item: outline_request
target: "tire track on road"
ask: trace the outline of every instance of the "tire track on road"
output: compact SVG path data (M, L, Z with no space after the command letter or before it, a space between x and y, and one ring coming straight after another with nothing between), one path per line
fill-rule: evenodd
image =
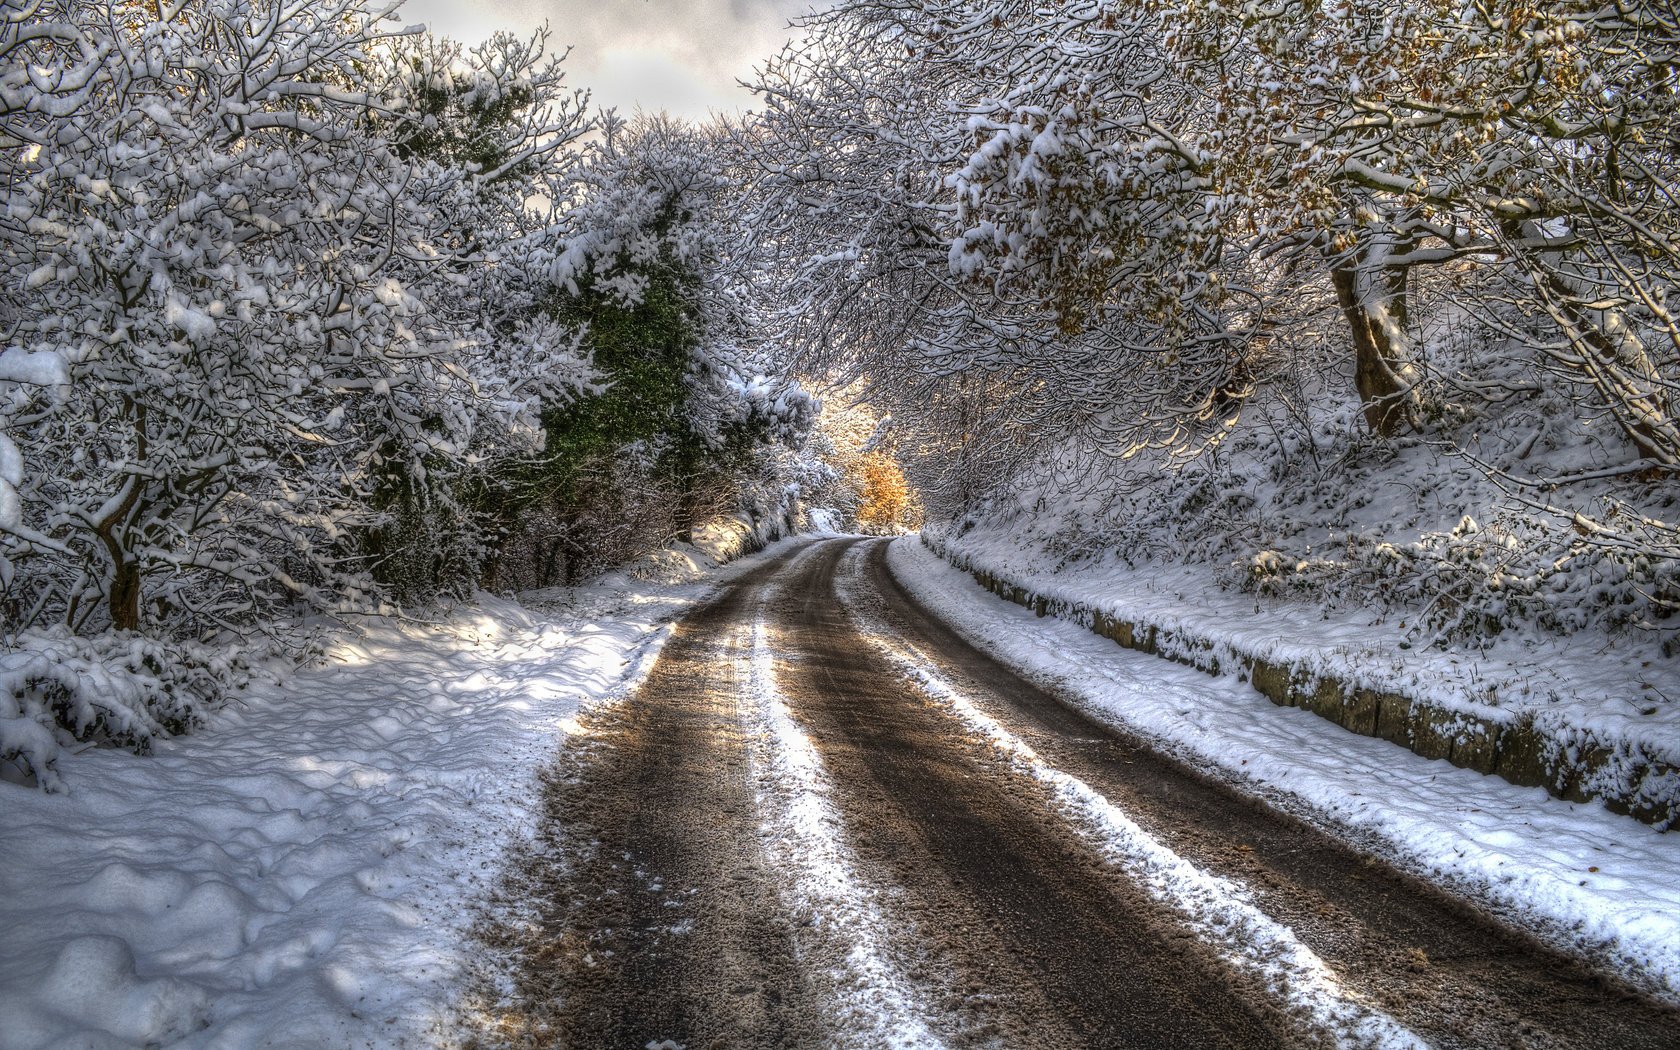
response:
M544 800L537 842L515 863L501 896L535 900L535 920L487 931L487 943L511 961L511 992L480 1026L492 1045L640 1049L670 1040L689 1049L820 1046L827 1040L819 997L807 981L793 929L760 846L750 762L738 705L743 685L735 677L748 655L739 626L750 619L762 586L790 562L781 558L758 569L680 622L642 687L627 700L588 719L588 744L563 758L543 781Z
M1008 1047L1263 1047L1307 1044L1316 1040L1272 1004L1256 982L1236 972L1144 891L1117 876L1052 811L1044 787L1020 776L914 689L859 635L833 595L836 567L851 544L831 542L780 584L770 606L782 621L778 677L791 709L819 750L835 785L856 851L902 891L895 901L919 928L939 937L935 949L956 973L963 997L946 1008L969 1014L975 1035Z
M1601 976L1522 933L1514 932L1433 885L1396 870L1325 832L1158 752L1139 739L1101 723L976 648L914 599L891 574L882 542L863 558L857 587L886 623L884 635L909 646L913 658L929 664L989 716L1002 722L1047 764L1083 780L1177 853L1224 877L1240 880L1267 914L1288 927L1352 987L1439 1046L1518 1048L1563 1047L1680 1048L1680 1014Z
M1407 1035L1357 1003L1374 1001L1443 1046L1680 1046L1677 1016L1614 987L1494 924L1451 897L1092 720L969 645L897 586L884 561L885 545L842 540L809 545L755 570L681 622L636 695L598 711L544 779L541 822L499 891L503 918L483 939L507 964L475 999L479 1044L543 1047L864 1047L1151 1048L1361 1045Z

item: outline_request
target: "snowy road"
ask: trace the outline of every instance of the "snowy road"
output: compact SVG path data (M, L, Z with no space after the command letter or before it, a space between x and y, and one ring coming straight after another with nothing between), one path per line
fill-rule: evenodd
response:
M602 710L545 781L544 822L502 892L526 897L520 919L483 933L508 966L477 1019L489 1041L602 1047L875 1046L1676 1046L1680 1021L1442 894L1081 714L973 647L904 592L887 567L885 543L832 540L799 546L748 574L681 624L636 698Z

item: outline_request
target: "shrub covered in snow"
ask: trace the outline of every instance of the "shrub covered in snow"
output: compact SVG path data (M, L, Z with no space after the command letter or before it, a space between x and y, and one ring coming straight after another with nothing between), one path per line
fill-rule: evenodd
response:
M10 147L0 159L9 199L0 228L0 273L15 293L0 301L0 326L29 358L59 363L57 382L17 382L16 368L1 369L0 607L13 624L191 635L264 618L299 600L319 609L375 609L388 594L372 571L386 552L370 541L395 518L427 524L461 549L474 547L471 515L459 508L459 483L481 463L533 448L541 403L561 399L589 374L568 334L528 323L534 296L547 286L554 253L541 235L552 225L523 206L532 194L559 195L573 143L591 125L540 43L499 38L477 52L409 47L382 7L363 0L284 6L261 3L132 5L99 0L7 6L0 28L0 109ZM517 99L495 110L500 167L415 145L440 123L424 89L449 97Z
M242 649L165 642L128 631L81 638L61 626L19 634L0 650L0 773L8 763L13 773L53 791L63 785L55 763L61 748L76 743L122 746L145 752L154 739L194 728L213 705L250 682L253 670Z
M1680 561L1613 546L1595 546L1576 531L1506 511L1485 526L1466 516L1450 530L1427 532L1408 542L1360 533L1342 535L1339 547L1296 555L1268 549L1231 563L1222 578L1245 591L1276 598L1309 599L1338 604L1361 602L1386 611L1411 611L1408 634L1426 644L1485 641L1518 624L1532 624L1562 634L1590 627L1657 626L1671 614L1665 606L1680 592Z

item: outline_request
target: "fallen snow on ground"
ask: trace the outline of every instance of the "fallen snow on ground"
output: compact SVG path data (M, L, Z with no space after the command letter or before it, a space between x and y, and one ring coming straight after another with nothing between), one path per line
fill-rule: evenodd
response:
M909 981L891 961L877 933L888 921L872 886L860 878L839 815L828 797L828 778L815 746L793 719L775 681L776 660L762 607L751 632L744 678L749 747L767 856L780 875L783 899L804 923L800 939L826 969L836 999L828 1020L837 1046L910 1048L943 1046L913 1004L918 1000Z
M696 552L667 551L643 567L638 581L617 574L587 588L526 594L524 605L487 595L435 625L378 626L338 645L327 665L246 695L194 736L163 742L152 758L104 749L65 759L71 792L54 796L0 783L0 1047L321 1047L429 1045L428 1030L446 1013L463 960L465 904L485 887L507 842L529 827L532 777L571 730L581 705L620 695L650 666L673 618L710 591L711 562Z
M858 601L841 573L840 595L867 638L906 678L916 683L925 694L948 707L974 734L986 740L1016 768L1051 788L1064 815L1081 828L1111 865L1123 871L1154 898L1174 909L1205 942L1219 947L1236 968L1251 972L1308 1024L1331 1035L1339 1047L1422 1048L1428 1044L1384 1012L1353 997L1321 959L1289 929L1263 914L1241 883L1204 872L1150 835L1087 783L1046 763L1022 740L975 705L935 670L935 659L905 639ZM854 567L865 550L859 545L846 553Z
M894 542L888 556L894 574L925 604L978 644L1080 700L1093 715L1158 740L1204 764L1208 763L1334 825L1370 833L1401 866L1448 883L1561 947L1615 968L1639 986L1676 1003L1680 998L1680 835L1663 833L1594 805L1578 805L1413 753L1388 742L1352 734L1306 711L1276 706L1235 677L1214 678L1165 660L1122 648L1079 627L999 600L912 538Z
M1632 631L1617 635L1587 630L1568 636L1511 629L1478 649L1454 645L1444 649L1412 644L1400 649L1407 621L1401 616L1355 609L1323 609L1318 603L1282 601L1221 589L1213 565L1148 563L1133 568L1113 554L1070 563L1042 534L1056 522L1031 522L1023 535L1001 526L975 528L959 537L947 534L934 538L973 565L1049 598L1097 609L1117 619L1141 622L1213 645L1216 653L1249 654L1380 691L1393 691L1428 702L1431 707L1506 723L1531 717L1542 732L1568 742L1586 732L1599 742L1635 745L1654 759L1680 765L1680 662L1663 655L1661 636Z

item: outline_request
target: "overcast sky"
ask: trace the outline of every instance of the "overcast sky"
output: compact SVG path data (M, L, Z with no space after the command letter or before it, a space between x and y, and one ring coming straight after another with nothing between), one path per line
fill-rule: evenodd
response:
M528 32L547 22L556 48L573 45L567 82L591 90L597 104L617 107L627 116L638 107L699 119L714 111L736 111L753 107L753 96L735 85L737 79L751 79L752 69L788 41L788 20L810 8L809 0L416 0L407 0L398 17L407 24L424 23L436 33L475 44L501 28Z

